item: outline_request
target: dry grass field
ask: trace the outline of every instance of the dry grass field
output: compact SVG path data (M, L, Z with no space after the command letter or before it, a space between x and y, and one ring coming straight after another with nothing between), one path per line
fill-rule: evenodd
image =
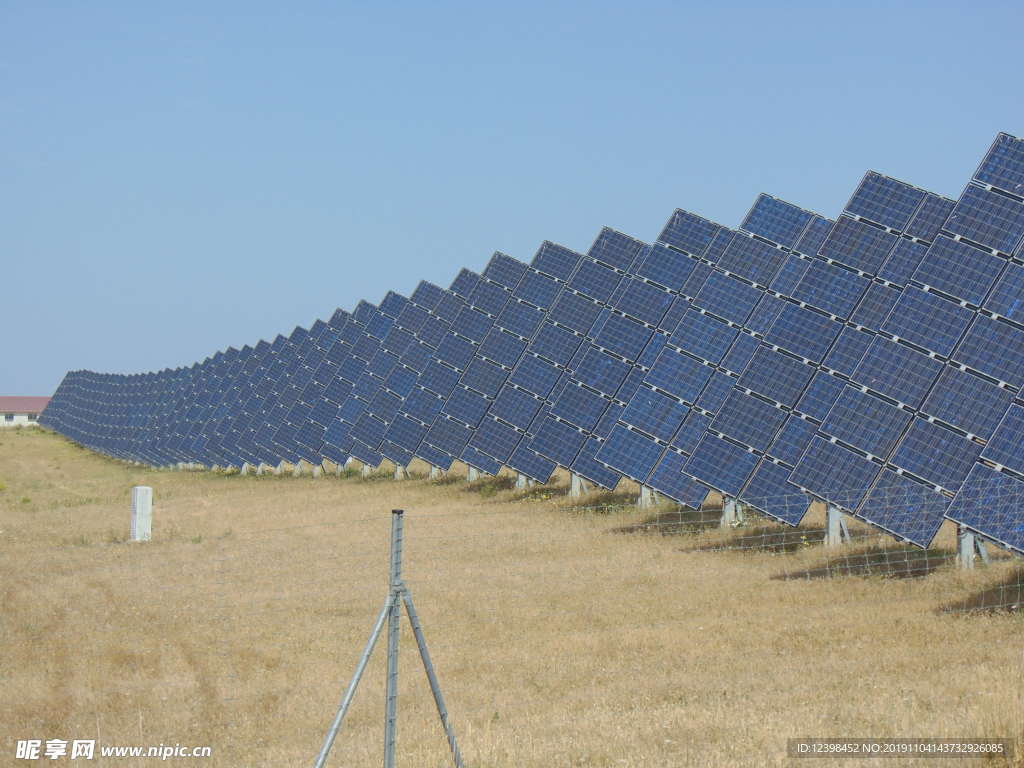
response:
M209 759L96 759L88 765L310 766L386 594L389 509L407 509L405 575L417 605L464 756L469 767L853 765L859 761L786 760L788 737L1011 737L1024 736L1024 621L1011 614L949 615L936 610L1006 577L1015 564L1006 559L967 575L944 565L924 578L855 577L785 580L772 577L815 570L827 557L819 545L788 553L701 551L697 544L732 534L614 533L645 518L635 509L574 510L558 490L522 495L491 482L253 476L150 470L101 458L46 432L0 432L0 732L0 765L33 764L13 757L17 739L97 739L101 745L211 745ZM446 748L407 623L400 653L398 765L431 768L446 764ZM384 644L378 647L332 754L331 766L376 766L381 762ZM140 483L154 488L154 540L145 544L127 543L129 488ZM934 766L955 763L933 759L898 762Z

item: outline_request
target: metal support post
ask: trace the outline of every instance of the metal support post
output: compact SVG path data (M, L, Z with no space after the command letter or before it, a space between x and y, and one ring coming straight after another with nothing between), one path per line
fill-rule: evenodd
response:
M530 488L534 486L535 482L534 480L521 472L516 473L515 488L520 490Z
M438 480L444 477L445 473L441 467L435 465L431 465L429 472L429 478L432 480Z
M299 477L304 474L304 470L305 460L301 459L294 464L291 473L293 477Z
M280 461L273 469L273 474L276 476L282 476L284 469L284 462Z
M479 479L480 473L478 469L472 466L468 466L467 478L467 482L473 482Z
M438 712L453 758L455 768L463 768L463 763L438 680L432 664L422 628L411 594L401 578L401 567L404 531L404 514L402 510L392 510L392 527L389 578L389 593L332 722L314 766L324 768L329 754L386 620L388 624L388 643L384 745L384 768L394 768L395 760L399 624L403 603L409 619Z
M361 477L366 478L370 477L372 473L373 468L368 464L362 463L360 471Z
M570 482L569 497L580 497L586 493L589 489L588 485L582 477L574 472L570 473Z
M637 507L642 508L649 508L655 506L656 502L656 498L655 493L652 488L642 485L640 488L640 492L637 501Z
M826 530L824 543L826 547L836 547L850 541L850 535L845 520L845 516L837 506L828 502L826 505Z
M409 474L407 468L401 465L395 464L394 477L395 480L405 480L409 478Z
M313 478L319 478L324 474L323 463L312 466L311 474Z

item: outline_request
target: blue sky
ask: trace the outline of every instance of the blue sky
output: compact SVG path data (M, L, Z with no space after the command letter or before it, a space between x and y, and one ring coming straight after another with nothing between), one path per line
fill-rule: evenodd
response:
M864 170L875 170L956 197L997 131L1024 134L1024 84L1020 72L1021 5L1008 3L605 4L601 3L114 3L0 2L0 260L1 394L50 394L68 369L137 372L189 364L228 346L252 343L394 290L408 294L422 278L447 286L462 265L479 271L495 249L528 261L544 238L584 251L604 224L649 241L678 206L735 227L759 192L768 192L829 216L839 212Z

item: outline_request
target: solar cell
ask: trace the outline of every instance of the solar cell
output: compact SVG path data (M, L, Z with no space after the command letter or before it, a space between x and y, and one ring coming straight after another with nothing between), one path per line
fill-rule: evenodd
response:
M919 346L944 356L949 356L974 314L968 309L931 293L912 287L907 287L882 327L883 330Z

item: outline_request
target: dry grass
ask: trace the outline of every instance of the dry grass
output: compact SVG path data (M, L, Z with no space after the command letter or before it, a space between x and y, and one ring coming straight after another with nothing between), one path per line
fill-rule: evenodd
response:
M935 609L1005 578L1008 562L965 576L945 566L919 579L845 578L788 581L771 577L821 566L822 549L810 545L788 553L698 551L696 536L612 535L610 531L641 522L635 511L596 503L597 512L570 511L566 499L518 493L503 483L370 482L354 478L247 477L153 471L105 460L43 431L0 435L0 587L2 591L0 762L12 763L16 738L98 738L103 744L211 744L214 759L169 762L237 767L310 765L385 595L390 508L408 509L405 567L467 763L475 768L574 766L756 766L785 764L786 738L797 736L1022 737L1024 624L1017 616L948 616ZM399 765L444 766L446 750L410 636L403 628L399 709ZM330 765L378 766L382 733L383 647L379 647L338 741ZM155 488L154 542L127 544L129 488L138 483Z

